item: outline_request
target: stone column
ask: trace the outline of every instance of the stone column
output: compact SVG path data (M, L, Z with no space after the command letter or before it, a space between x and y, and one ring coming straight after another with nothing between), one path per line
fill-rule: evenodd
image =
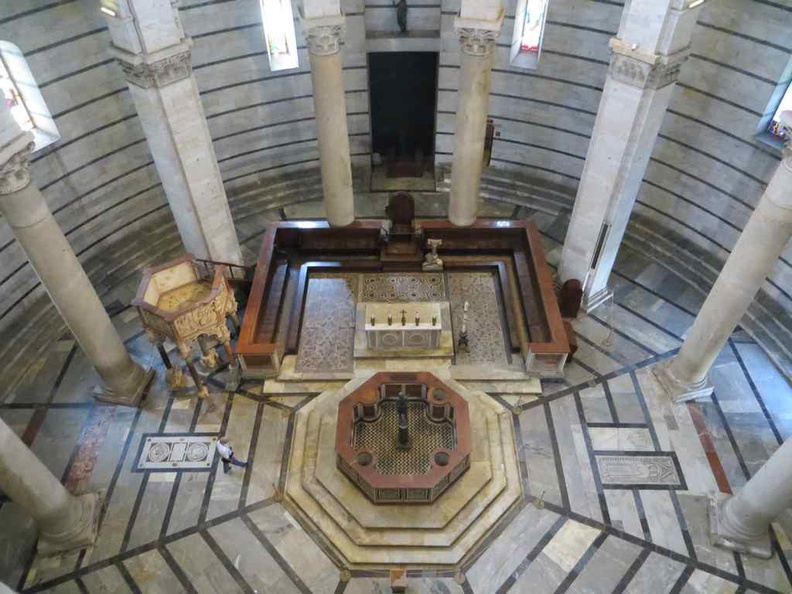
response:
M489 7L489 13L477 14L472 18L466 13L468 3L463 3L460 15L455 21L455 29L461 40L461 61L458 91L458 103L455 125L451 187L449 199L449 219L454 225L469 226L475 222L477 215L480 180L482 172L492 61L496 38L499 34L504 14L498 2Z
M145 135L182 240L187 251L200 258L238 264L242 262L239 244L190 61L190 40L186 37L181 25L176 4L170 0L118 0L106 16L112 39L111 52L121 65Z
M771 522L792 505L792 440L787 440L781 446L735 496L719 493L711 495L709 514L711 539L714 544L731 550L769 559L772 555L769 529Z
M681 66L688 56L692 33L702 0L658 0L651 2L630 2L625 7L617 37L610 40L611 61L561 257L559 278L562 283L570 279L580 279L584 289L583 306L588 313L611 297L607 284L619 248Z
M146 371L131 359L99 298L39 190L31 181L29 171L29 159L34 137L28 132L22 132L4 102L0 102L0 212L5 217L15 236L59 312L105 384L102 392L96 397L113 403L136 406L153 374Z
M670 360L656 366L653 371L671 397L677 402L708 396L714 390L707 377L708 371L748 308L762 284L786 246L792 233L792 151L788 145L783 154L782 160L738 240L690 329L678 354ZM788 111L784 113L792 124L792 112Z
M306 18L301 19L309 52L317 134L324 201L327 220L333 226L344 226L353 222L355 217L351 165L344 84L340 48L345 29L345 17L339 13L309 18L310 2L305 2Z
M86 547L94 543L96 537L100 507L98 495L94 493L77 496L71 495L47 468L24 444L4 421L0 418L0 490L29 513L35 521L39 529L38 552L44 554L49 554Z

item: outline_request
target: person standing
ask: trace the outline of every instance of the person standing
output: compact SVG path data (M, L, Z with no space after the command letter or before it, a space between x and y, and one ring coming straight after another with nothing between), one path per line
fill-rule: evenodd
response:
M219 438L216 448L223 464L224 473L228 473L231 469L232 464L243 468L247 467L247 462L240 461L235 457L233 449L229 442L227 437L224 436Z

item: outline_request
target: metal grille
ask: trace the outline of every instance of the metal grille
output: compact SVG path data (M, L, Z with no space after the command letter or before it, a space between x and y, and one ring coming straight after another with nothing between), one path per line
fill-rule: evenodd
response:
M366 450L376 455L376 467L380 473L404 475L426 473L431 469L434 452L439 449L455 449L455 433L453 425L448 422L436 423L429 420L426 414L427 406L424 401L409 401L408 406L408 423L411 441L411 447L406 450L397 449L398 423L397 402L386 400L381 402L381 414L374 422L356 422L354 429L354 446L356 450Z

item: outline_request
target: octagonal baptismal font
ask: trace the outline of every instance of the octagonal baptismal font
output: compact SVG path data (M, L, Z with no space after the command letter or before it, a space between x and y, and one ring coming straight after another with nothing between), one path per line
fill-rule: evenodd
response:
M481 392L471 391L451 378L448 370L437 369L430 372L376 372L320 394L296 411L283 500L293 515L351 567L426 566L458 567L519 502L522 492L511 413L495 400Z
M470 424L467 402L431 373L410 374L410 382L393 381L393 377L405 374L377 373L342 400L339 405L336 438L337 467L375 503L429 503L434 501L470 467Z

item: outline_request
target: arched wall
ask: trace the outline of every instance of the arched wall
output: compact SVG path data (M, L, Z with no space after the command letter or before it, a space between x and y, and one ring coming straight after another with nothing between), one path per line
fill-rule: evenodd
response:
M0 3L0 37L21 47L61 133L61 141L35 155L31 173L101 294L142 266L177 254L182 248L121 70L108 53L110 38L96 0L37 1ZM774 0L710 0L703 10L694 40L694 56L685 64L649 168L631 226L631 237L649 237L654 247L662 241L715 273L735 241L780 157L753 140L754 128L791 57L787 32L792 22L792 9ZM193 39L193 66L224 181L242 240L259 228L262 208L317 198L321 195L308 54L298 25L299 70L269 72L257 0L183 0L178 8L186 31ZM606 42L616 31L623 5L616 0L551 0L542 58L538 71L518 70L507 65L515 2L510 0L494 72L490 114L502 128L482 190L487 196L564 211L572 205L610 56ZM64 328L4 221L0 219L0 330L6 339L0 349L0 376L11 379L41 344ZM368 90L365 47L366 26L383 30L391 26L384 0L342 0L348 28L343 56L351 150L359 194L366 191L365 175L370 154ZM410 15L427 28L439 25L442 47L437 128L437 163L444 167L451 159L459 55L453 25L459 0L426 0ZM764 288L779 308L792 311L791 247Z

